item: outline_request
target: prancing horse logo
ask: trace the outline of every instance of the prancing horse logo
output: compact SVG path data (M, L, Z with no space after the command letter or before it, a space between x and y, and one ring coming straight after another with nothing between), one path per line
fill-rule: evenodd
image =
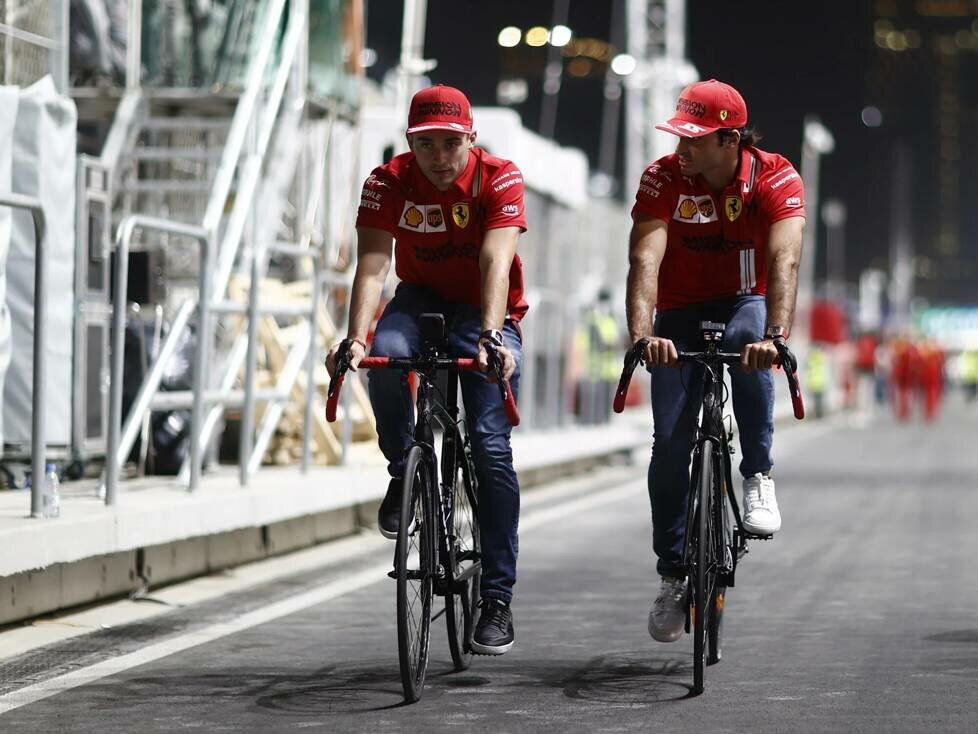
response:
M452 204L452 216L454 221L459 228L465 229L470 219L469 205L463 202Z

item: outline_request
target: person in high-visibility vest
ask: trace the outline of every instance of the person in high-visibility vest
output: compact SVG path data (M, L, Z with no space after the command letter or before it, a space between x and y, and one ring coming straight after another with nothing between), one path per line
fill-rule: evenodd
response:
M960 360L960 373L961 383L968 401L973 403L978 395L978 349L969 349L961 353Z
M818 344L813 344L810 349L806 367L806 386L808 393L813 396L815 417L819 419L824 416L825 408L825 397L829 381L827 356L823 348Z
M578 405L581 422L588 424L608 422L620 369L620 327L610 308L610 293L603 289L599 294L597 304L585 317L576 335L576 347L583 363L583 368L578 387Z

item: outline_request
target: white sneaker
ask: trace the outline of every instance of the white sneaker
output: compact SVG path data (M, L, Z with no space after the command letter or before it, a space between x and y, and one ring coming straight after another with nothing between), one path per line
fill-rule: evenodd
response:
M781 518L775 494L775 483L769 476L759 473L744 479L744 507L743 526L747 532L758 535L770 535L778 531L781 526Z
M685 578L662 577L658 595L650 611L648 619L648 629L651 636L656 640L662 642L673 642L679 639L683 633L685 628L687 583Z

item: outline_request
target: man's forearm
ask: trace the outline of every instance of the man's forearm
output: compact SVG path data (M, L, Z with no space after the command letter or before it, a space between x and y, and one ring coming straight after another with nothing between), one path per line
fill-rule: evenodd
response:
M793 321L796 303L797 287L798 258L789 250L774 257L771 261L769 267L767 294L767 326L781 326L789 331Z
M643 337L651 336L653 332L653 314L657 299L657 285L658 269L657 264L646 259L632 261L628 274L626 294L626 313L629 334L633 342Z
M386 279L386 271L382 273L362 270L358 264L352 288L349 324L347 334L348 338L365 341L380 299Z
M489 256L483 258L481 263L482 287L481 303L482 321L482 330L495 329L501 330L506 316L506 308L508 300L509 282L509 273L512 263L511 258L508 263L505 258Z

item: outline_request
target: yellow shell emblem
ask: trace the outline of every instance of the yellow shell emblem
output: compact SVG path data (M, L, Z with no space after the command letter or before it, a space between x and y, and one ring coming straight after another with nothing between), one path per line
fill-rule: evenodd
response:
M684 199L679 206L679 214L682 219L691 219L696 215L697 209L696 202L692 199Z
M406 224L413 228L417 228L422 222L424 218L421 212L417 207L411 206L404 212L404 220Z
M728 196L725 201L725 212L728 218L731 222L736 220L739 216L743 207L743 203L741 198L737 196Z
M451 211L453 220L458 227L464 229L468 224L470 220L470 214L469 205L463 202L459 202L452 205Z

